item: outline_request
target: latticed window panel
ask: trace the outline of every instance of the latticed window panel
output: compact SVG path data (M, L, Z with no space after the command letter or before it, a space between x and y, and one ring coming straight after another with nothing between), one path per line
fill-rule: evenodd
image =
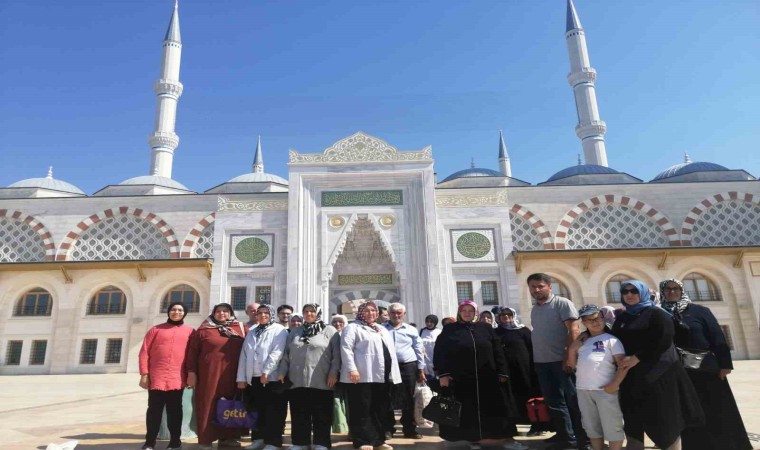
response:
M193 253L194 257L199 258L213 258L213 248L214 228L214 224L212 223L204 229L193 248Z
M4 217L0 219L0 262L27 262L44 261L46 252L44 241L36 231L29 225L23 222Z
M160 312L167 312L168 306L173 303L180 302L182 303L186 314L189 313L198 313L200 308L200 301L198 292L191 286L184 284L173 287L166 295L165 295L161 303Z
M742 201L725 201L714 205L705 211L694 224L692 234L692 246L729 246L760 245L760 205Z
M457 294L457 298L459 302L466 300L473 300L473 286L472 282L456 282Z
M481 284L481 293L482 301L483 305L499 305L499 299L497 286L497 282L493 281L482 281Z
M644 214L626 206L608 204L589 209L578 216L572 223L567 232L566 248L571 249L610 248L650 248L665 247L669 246L669 240L662 229Z
M40 288L36 288L27 292L17 303L14 312L14 316L50 316L52 308L52 299L49 292Z
M22 349L23 347L23 341L19 340L12 340L7 343L5 363L7 365L20 365Z
M515 213L511 211L509 212L510 219L513 244L516 250L544 250L544 245L542 240L539 236L537 230L533 227L529 221Z
M167 259L171 256L168 243L159 228L149 222L130 215L121 215L106 219L91 226L79 237L71 253L71 260L128 260Z
M122 344L122 338L116 338L114 339L107 339L106 343L106 347L105 364L117 364L121 362Z
M45 361L46 352L47 346L47 340L32 340L32 346L31 351L29 357L29 365L44 365Z
M109 286L100 290L92 297L88 306L88 315L118 315L125 314L127 301L126 295L119 289L113 286Z

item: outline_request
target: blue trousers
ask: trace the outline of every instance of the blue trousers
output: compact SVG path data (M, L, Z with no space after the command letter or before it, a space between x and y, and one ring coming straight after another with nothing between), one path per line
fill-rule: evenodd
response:
M578 404L574 379L574 375L565 372L562 367L562 361L544 363L535 363L536 370L541 390L548 407L553 424L560 438L564 438L572 444L580 446L589 442L581 423L581 416Z

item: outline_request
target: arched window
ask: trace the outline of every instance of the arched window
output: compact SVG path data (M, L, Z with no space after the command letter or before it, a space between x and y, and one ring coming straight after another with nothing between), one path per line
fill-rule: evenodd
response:
M14 316L50 316L52 308L52 299L49 292L41 288L36 288L27 292L18 300L14 312Z
M115 315L124 314L126 310L126 296L119 288L112 286L108 286L98 291L91 299L88 308L87 315Z
M185 284L181 284L174 287L164 296L161 305L161 313L166 312L169 304L177 302L182 302L186 313L198 313L200 308L200 302L199 295L195 289L190 286Z
M721 301L722 299L719 291L713 282L703 275L696 273L690 273L684 277L683 282L685 291L692 301Z
M571 299L570 291L565 284L555 278L554 278L551 285L552 291L555 295L569 299Z
M607 281L606 286L606 300L608 304L619 303L621 298L620 294L621 284L626 281L632 280L634 278L628 275L623 274L619 274L612 277Z

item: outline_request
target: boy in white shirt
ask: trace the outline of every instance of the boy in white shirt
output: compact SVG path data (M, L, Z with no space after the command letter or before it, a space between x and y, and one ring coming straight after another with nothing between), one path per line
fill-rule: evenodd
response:
M600 309L594 305L585 305L579 311L580 318L587 331L571 344L568 350L568 364L576 369L576 384L578 401L582 417L582 425L588 435L593 449L603 450L605 440L609 441L609 450L622 450L625 436L623 429L623 418L618 399L618 389L628 371L617 367L625 355L622 343L609 333Z

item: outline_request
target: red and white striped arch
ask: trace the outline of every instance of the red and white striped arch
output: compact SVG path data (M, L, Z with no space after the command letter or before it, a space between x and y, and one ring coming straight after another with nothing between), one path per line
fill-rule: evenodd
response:
M693 227L701 215L708 209L714 205L722 202L736 200L754 203L758 203L760 199L756 198L753 194L735 191L729 191L727 192L719 193L704 199L697 203L690 211L687 215L683 223L681 231L682 239L682 245L687 246L692 246L692 239Z
M550 250L555 248L552 239L552 234L546 227L544 223L536 214L519 204L514 204L510 210L517 215L529 222L536 231L540 239L542 240L545 250Z
M193 249L204 230L215 221L215 211L202 219L189 231L183 243L180 253L180 258L191 258Z
M55 257L55 245L52 239L52 235L48 229L44 225L44 224L34 217L17 210L0 209L0 218L3 217L25 223L31 227L39 236L42 239L45 250L45 261L53 261Z

